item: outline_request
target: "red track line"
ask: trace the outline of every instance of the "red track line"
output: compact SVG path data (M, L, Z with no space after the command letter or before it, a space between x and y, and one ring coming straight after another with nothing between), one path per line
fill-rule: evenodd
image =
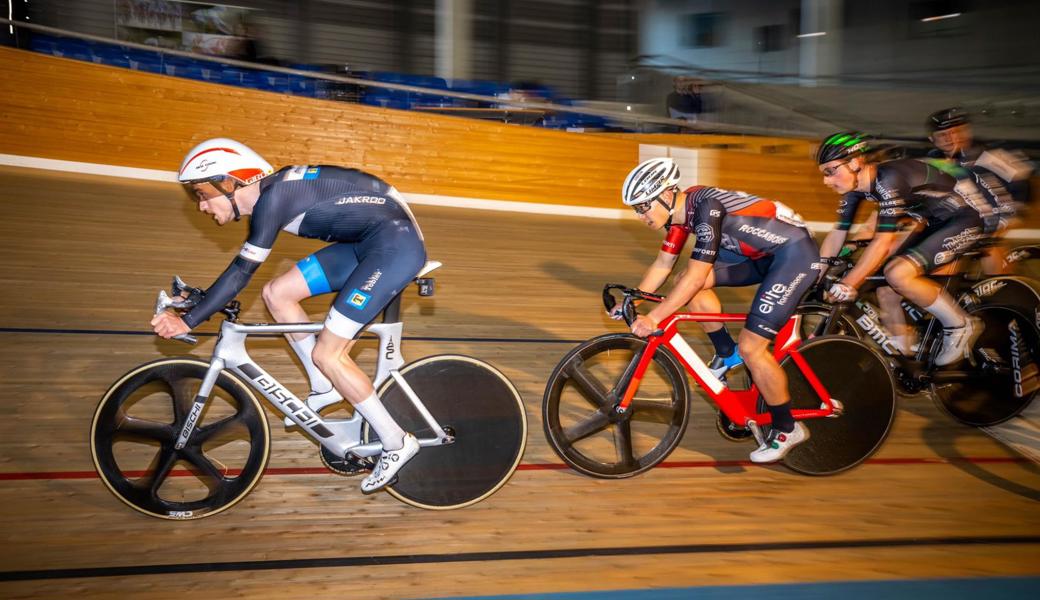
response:
M1026 463L1030 460L1023 457L962 457L948 458L932 457L930 458L876 458L867 460L864 464L890 466L915 465L978 464L1003 464ZM8 472L0 473L0 481L92 479L97 477L96 471L55 471L53 472ZM747 460L708 460L704 461L670 461L659 464L654 468L700 468L745 467L759 466ZM321 467L288 467L284 468L270 468L265 471L265 475L316 475L329 473L328 469ZM561 463L526 463L518 466L518 470L525 471L552 470L568 470L568 466ZM189 470L179 469L171 472L169 476L180 477L193 475ZM145 471L132 471L125 473L131 477L140 477L145 475ZM228 475L238 475L240 470L230 470Z

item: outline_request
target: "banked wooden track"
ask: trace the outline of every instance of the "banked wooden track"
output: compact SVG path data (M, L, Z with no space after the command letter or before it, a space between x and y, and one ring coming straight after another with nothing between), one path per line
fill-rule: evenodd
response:
M177 186L0 167L0 257L0 393L4 413L0 430L0 598L375 597L396 598L607 590L778 582L1033 575L1040 571L1040 470L977 430L955 425L922 397L902 398L894 432L874 461L834 478L806 478L777 467L750 467L745 461L749 447L720 439L706 404L695 403L693 423L680 447L663 467L626 481L597 481L563 469L541 434L540 399L547 374L574 341L621 328L602 315L597 294L604 281L634 282L657 248L657 239L633 221L587 220L416 206L433 258L444 261L435 298L405 301L406 357L461 351L492 361L513 379L525 398L531 429L522 468L502 491L481 504L448 514L408 508L385 494L363 497L356 481L323 472L314 446L296 434L282 432L278 416L270 413L274 444L269 474L245 501L220 516L196 522L162 522L134 513L113 498L93 474L86 438L93 407L109 383L134 365L163 355L204 354L213 346L209 336L195 350L146 335L154 294L175 273L204 286L222 270L244 237L244 223L220 228L192 209ZM245 320L267 320L259 295L260 283L319 246L285 235L242 298ZM298 388L304 380L278 340L259 340L252 353L285 382ZM724 293L727 308L741 311L747 292ZM307 304L312 316L321 318L324 300ZM370 365L373 351L366 346L359 359ZM704 350L703 337L690 331L697 350Z

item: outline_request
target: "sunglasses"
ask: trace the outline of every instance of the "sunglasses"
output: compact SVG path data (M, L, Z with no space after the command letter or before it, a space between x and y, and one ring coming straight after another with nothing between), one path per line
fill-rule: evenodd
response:
M644 214L649 211L652 207L653 200L642 203L633 205L632 206L633 210L640 215Z
M848 164L848 161L844 161L833 167L828 167L821 170L821 173L826 177L831 177L835 175L839 168Z

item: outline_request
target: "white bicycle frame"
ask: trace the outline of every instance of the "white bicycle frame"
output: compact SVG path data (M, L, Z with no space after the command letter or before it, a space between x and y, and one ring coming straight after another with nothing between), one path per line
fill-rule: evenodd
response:
M185 424L176 442L176 449L183 448L192 434L221 371L226 369L238 375L283 413L305 433L336 456L344 457L349 452L362 459L377 455L383 450L379 441L362 444L362 417L356 410L350 419L326 419L314 411L251 358L245 347L245 340L251 334L319 333L324 323L270 324L240 324L224 320L207 371ZM449 444L455 441L427 410L416 393L399 373L405 362L400 352L403 321L389 323L374 323L366 327L364 331L375 334L379 341L374 387L378 388L388 378L392 377L436 435L418 439L421 447ZM173 304L172 300L162 292L156 310ZM418 278L438 267L441 263L431 262L419 273Z

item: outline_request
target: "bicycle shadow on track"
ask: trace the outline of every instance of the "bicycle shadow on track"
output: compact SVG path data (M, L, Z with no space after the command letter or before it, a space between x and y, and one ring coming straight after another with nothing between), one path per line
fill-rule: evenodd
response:
M1027 486L1007 478L987 469L987 463L966 455L959 449L965 445L957 442L987 434L978 428L956 422L953 418L942 413L927 394L908 396L900 394L899 399L899 408L924 419L925 424L920 434L923 442L934 454L962 472L988 484L1013 494L1035 501L1040 501L1040 488ZM1020 462L1015 463L1033 475L1040 475L1040 465L1026 459ZM986 437L1006 449L1009 457L1020 458L1019 454L994 438Z

